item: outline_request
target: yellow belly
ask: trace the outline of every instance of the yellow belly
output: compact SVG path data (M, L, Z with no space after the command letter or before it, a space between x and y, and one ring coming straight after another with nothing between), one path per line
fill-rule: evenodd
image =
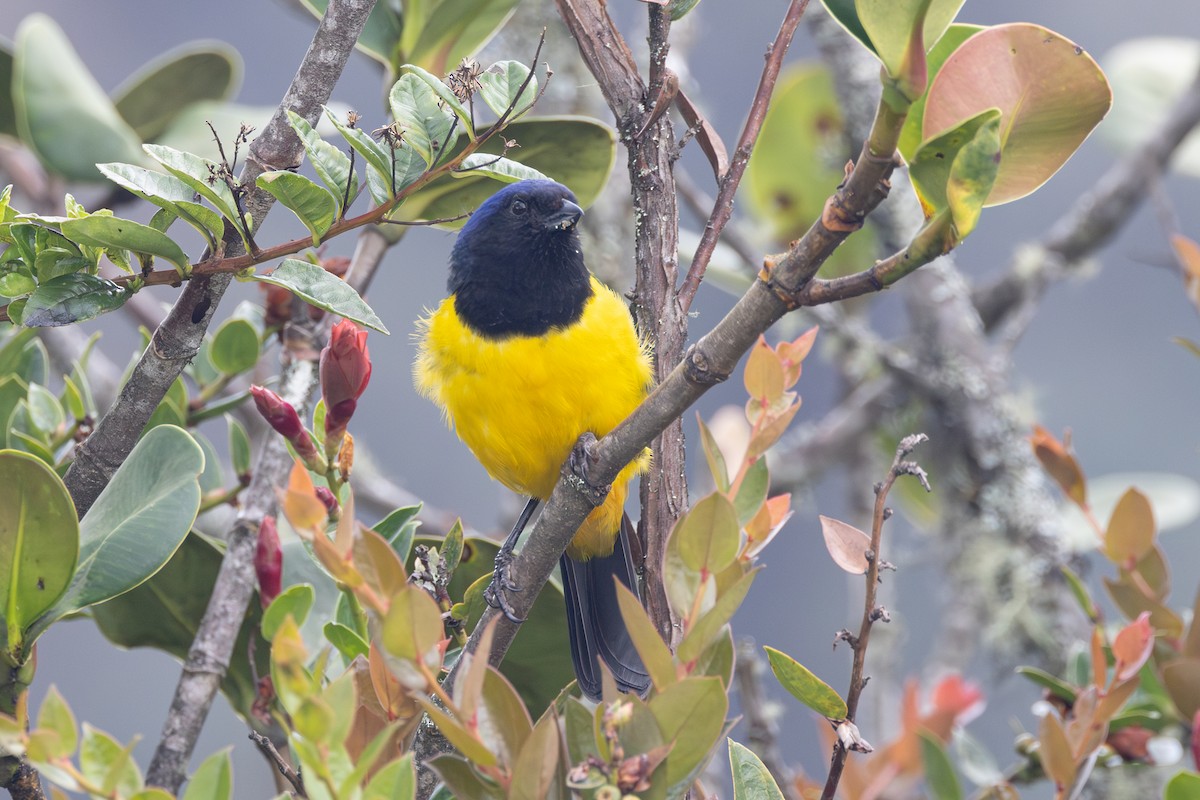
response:
M619 296L592 278L593 293L579 321L563 329L555 329L542 336L515 336L499 340L484 339L459 321L450 297L419 325L419 351L413 374L419 391L442 408L449 423L493 477L518 493L546 500L558 479L560 469L580 435L589 431L601 438L619 423L646 397L652 374L649 355L637 337L627 308ZM618 530L629 480L649 465L648 451L621 471L605 503L590 515L567 548L570 556L579 560L610 553Z

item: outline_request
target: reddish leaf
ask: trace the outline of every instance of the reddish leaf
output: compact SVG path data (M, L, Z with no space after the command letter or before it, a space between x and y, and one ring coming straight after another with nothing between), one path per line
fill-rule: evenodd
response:
M1180 234L1173 234L1171 238L1171 244L1183 274L1185 287L1189 299L1195 306L1200 307L1200 246L1194 241Z
M1112 648L1113 654L1116 661L1116 680L1123 681L1135 676L1149 657L1154 645L1154 630L1150 623L1150 612L1143 611L1135 620L1123 628L1116 636Z
M785 378L784 382L785 388L791 388L798 380L802 371L802 363L811 351L819 328L814 326L791 342L780 342L776 350L783 364Z
M825 516L819 517L826 546L832 558L839 567L852 574L864 574L870 565L865 553L870 549L870 536L851 525Z
M1042 765L1048 775L1055 783L1060 792L1064 791L1072 785L1076 774L1076 765L1071 749L1061 722L1054 713L1047 713L1042 719L1039 727L1038 740L1040 745L1039 752Z
M279 504L289 523L302 538L311 539L315 530L323 527L327 518L326 507L317 497L309 472L297 461L293 466L286 489L280 491Z
M1085 506L1087 501L1086 492L1086 484L1083 473L1074 457L1063 443L1058 440L1048 431L1040 426L1035 426L1034 431L1030 438L1035 456L1064 493L1079 506Z
M714 127L703 115L681 88L675 98L675 103L689 128L696 131L696 139L712 166L716 178L719 182L728 170L729 166L728 152L726 146Z
M1130 568L1154 546L1156 529L1152 508L1147 497L1137 489L1131 487L1119 500L1110 518L1104 540L1104 549L1107 557L1117 565Z
M778 356L767 343L764 337L760 335L759 339L750 352L744 372L744 382L746 390L752 398L769 403L780 396L784 390L784 374L782 365Z

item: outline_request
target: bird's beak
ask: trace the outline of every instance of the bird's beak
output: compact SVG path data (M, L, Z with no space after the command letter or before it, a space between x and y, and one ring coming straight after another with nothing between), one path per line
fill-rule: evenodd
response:
M583 210L575 203L569 200L563 199L559 209L543 219L543 226L547 229L567 230L573 227L583 215Z

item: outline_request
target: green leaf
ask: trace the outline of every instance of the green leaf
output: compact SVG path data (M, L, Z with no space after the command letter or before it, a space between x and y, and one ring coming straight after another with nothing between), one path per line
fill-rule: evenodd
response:
M953 766L941 742L928 731L923 729L917 731L920 744L920 749L926 783L934 800L962 800L962 790Z
M6 450L0 452L0 592L4 605L1 610L5 625L4 647L12 664L24 663L33 639L26 640L29 625L62 596L71 581L79 551L79 528L73 503L61 479L49 466L28 454Z
M1080 46L1043 27L1023 22L989 27L970 37L947 58L929 89L922 125L923 138L929 140L992 108L999 108L1002 152L999 172L986 205L1000 205L1030 194L1057 172L1106 114L1112 103L1112 92L1099 66Z
M225 321L214 334L210 351L210 357L214 366L225 375L237 375L253 368L257 362L260 354L261 345L257 331L251 323L243 319L232 318Z
M440 558L444 559L447 572L452 575L459 565L464 549L464 532L460 518L456 520L444 538L439 552Z
M117 111L143 141L152 140L164 131L174 117L193 103L206 100L223 101L233 96L240 82L241 60L236 50L230 46L211 42L196 42L183 45L165 53L143 66L114 92L114 102Z
M537 98L538 82L536 76L530 77L531 69L520 62L511 60L504 60L495 63L479 76L479 95L490 109L498 116L503 116L510 108L514 109L509 119L519 118ZM528 77L529 82L522 92L521 87Z
M16 298L33 292L38 285L30 273L13 271L0 277L0 295L9 298Z
M170 173L212 204L220 215L231 221L237 229L241 230L234 200L229 188L220 179L212 180L218 168L216 163L193 154L162 145L148 144L143 146L144 150Z
M352 170L350 158L335 146L324 140L304 118L289 110L288 115L289 123L304 144L305 152L318 176L336 199L339 215L344 213L343 199L347 200L346 206L355 199L359 188L357 176Z
M263 614L260 629L265 640L272 641L283 622L290 617L298 628L305 624L315 599L315 593L312 585L305 583L288 586L273 600Z
M1164 800L1200 800L1200 773L1181 771L1172 777L1165 787Z
M102 788L105 794L129 795L141 789L142 780L136 764L131 757L132 744L125 747L108 734L84 723L82 743L80 749L79 764L81 773L91 783Z
M212 248L223 234L224 226L221 215L196 201L194 189L177 177L132 165L118 163L96 164L103 175L118 185L182 219L202 234Z
M181 800L231 800L233 784L232 768L229 748L225 748L204 760L190 778Z
M561 737L555 712L551 709L537 722L512 766L513 780L509 787L508 800L547 800L550 796L550 789L559 770L560 762Z
M510 159L489 154L475 153L465 158L460 167L452 173L455 177L462 177L474 173L483 173L503 183L514 183L522 180L537 179L544 179L548 177L532 167Z
M670 16L673 21L677 21L681 19L698 5L699 0L670 0L667 4L667 9Z
M394 119L402 127L404 140L423 158L427 165L432 166L440 151L443 155L454 143L448 140L452 133L453 113L442 107L438 96L426 82L412 73L402 74L389 91L389 105Z
M437 96L444 108L448 108L456 117L469 138L474 139L475 133L470 113L446 83L421 67L413 64L407 64L401 67L402 75L412 74L418 78L430 88ZM433 138L433 143L435 150L443 140L444 136L440 138Z
M893 78L902 78L917 70L923 80L926 74L923 55L943 34L957 14L965 0L857 0L856 5L858 18L870 39L872 48ZM908 95L908 99L913 100L926 90L925 81L921 80L919 84L909 87L916 92Z
M429 765L441 779L444 785L448 787L453 798L468 798L472 800L503 800L507 796L498 786L494 787L485 782L473 769L471 763L456 755L443 754L429 760ZM475 763L480 763L475 759Z
M377 142L363 130L351 127L337 118L334 112L326 106L326 116L352 148L363 157L368 166L367 177L374 201L380 205L386 205L393 196L392 185L394 181L396 192L403 188L402 181L391 177L397 173L407 175L407 171L400 171L401 160L407 168L408 160L405 156L411 156L414 151L409 147L396 152ZM398 169L393 170L393 161Z
M249 436L241 422L235 416L225 415L229 433L229 450L231 463L236 477L248 474L251 468L251 446Z
M508 151L507 158L525 165L571 188L581 205L586 208L593 202L606 183L615 157L615 134L612 129L592 119L580 117L539 117L520 120L506 127L504 137L496 137L481 149L481 153L491 153L493 159L503 151L503 143L495 139L507 138L516 140L521 146ZM491 173L474 170L439 179L415 192L392 214L392 218L410 221L456 217L471 212L498 189ZM452 156L459 153L467 143L466 136L461 136L448 150ZM463 221L445 225L450 229L460 227Z
M677 524L671 535L677 539L679 553L687 567L697 572L718 573L734 561L739 544L739 526L735 509L728 499L722 495L714 493L698 501Z
M691 677L667 687L650 699L648 704L657 721L665 742L674 743L666 764L668 796L682 796L706 763L724 728L729 702L720 679L716 677Z
M804 704L828 719L837 721L846 719L847 709L846 704L839 694L801 664L782 652L768 646L764 647L772 670L783 687Z
M287 171L271 171L260 175L257 180L258 187L270 193L282 204L294 213L311 233L314 246L319 246L322 237L336 219L340 200L305 176Z
M26 399L30 418L36 428L48 438L52 438L65 423L65 416L61 406L56 396L43 386L39 384L30 384Z
M379 769L371 779L363 791L362 800L415 800L416 776L413 764L413 755L410 751L399 759L390 762Z
M1034 667L1022 666L1016 668L1016 672L1049 691L1056 696L1070 703L1074 703L1077 695L1077 689L1066 682L1041 669Z
M417 516L422 508L421 503L413 506L401 507L389 513L384 519L373 525L372 529L387 539L402 560L407 562L414 534L421 523Z
M70 180L100 181L95 165L100 162L116 161L135 162L141 160L138 137L121 118L108 97L82 62L58 25L48 15L36 13L23 18L16 32L14 72L12 77L13 99L21 139L49 170Z
M708 427L698 413L697 420L702 448L716 487L719 492L726 493L731 486L727 468L723 453Z
M734 499L734 505L739 525L744 526L753 518L766 500L770 481L766 457L759 457L749 468Z
M995 184L1002 161L1001 129L1001 111L993 108L985 110L955 128L926 141L917 151L910 167L910 174L928 218L949 208L959 242L973 230Z
M80 742L75 717L65 700L55 686L51 685L39 710L36 728L53 731L57 735L59 744L59 752L53 755L63 758L70 758Z
M92 215L82 218L62 221L61 228L64 236L78 244L106 249L121 248L165 259L173 264L181 275L187 275L190 270L188 257L176 242L161 232L149 226L132 221L104 215Z
M14 60L11 48L6 41L0 40L0 134L16 138L18 134L16 112L13 102L12 90L14 66ZM0 214L0 222L4 218Z
M744 574L737 582L720 593L715 603L697 620L693 621L691 629L679 645L677 653L679 660L686 663L698 658L705 649L718 637L725 626L740 607L761 567L757 567Z
M635 595L626 587L618 581L616 585L616 593L621 615L631 639L657 690L661 692L676 682L676 671L671 652L660 636Z
M390 333L382 322L356 291L341 279L331 274L321 267L298 259L288 258L269 274L253 276L253 280L284 287L301 299L312 305L356 322L385 334Z
M198 478L205 465L201 449L187 432L174 426L156 426L142 438L105 487L79 525L79 563L66 593L38 619L30 635L38 635L57 619L130 591L150 578L168 562L184 540L198 511L201 494Z
M521 0L459 0L453 3L440 2L433 6L411 50L404 55L406 61L420 65L434 74L445 74L455 67L462 59L475 53L503 26ZM405 25L405 39L409 40L409 26Z
M730 739L728 743L729 757L733 781L733 792L734 800L784 800L784 796L768 770L760 759L746 747Z
M325 624L323 631L326 638L342 655L348 662L359 656L367 657L369 650L369 645L359 634L349 627L340 623L330 621Z

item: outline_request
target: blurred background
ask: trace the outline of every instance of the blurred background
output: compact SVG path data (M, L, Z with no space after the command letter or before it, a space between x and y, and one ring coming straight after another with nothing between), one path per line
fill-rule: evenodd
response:
M1112 473L1163 473L1138 484L1164 486L1163 502L1179 503L1181 525L1163 540L1176 575L1194 576L1200 567L1194 518L1199 434L1193 405L1200 392L1200 362L1172 337L1200 338L1200 321L1184 290L1158 212L1145 205L1081 277L1052 288L1013 354L1013 386L1023 416L1058 433L1070 428L1083 468L1093 480ZM390 253L367 298L393 334L369 336L375 373L355 421L355 435L390 482L480 531L505 530L518 502L487 475L441 421L435 408L414 395L410 375L413 322L443 297L451 232L416 228ZM9 41L24 15L47 13L61 26L101 85L110 92L142 65L175 46L199 39L218 39L238 50L246 70L236 102L266 108L277 104L308 44L316 20L284 1L165 3L149 0L97 3L86 0L8 0L0 32ZM735 635L779 647L842 690L849 672L849 649L830 650L833 634L860 614L861 583L832 568L822 541L816 515L839 516L862 526L848 497L870 501L871 483L852 483L836 470L794 499L796 514L765 554L766 569L734 624ZM52 682L64 693L78 716L124 740L140 732L146 740L134 753L146 765L178 676L177 664L157 651L122 652L105 643L89 621L55 626L41 642L34 703ZM736 141L769 44L787 4L774 0L707 0L676 29L676 53L686 62L685 86L727 143ZM948 602L935 546L910 514L890 523L887 557L901 567L883 586L882 600L894 616L878 656L887 660L888 679L867 689L866 712L883 731L899 714L895 683L909 675L929 682L938 670L926 660L939 632L939 610ZM1103 64L1111 49L1134 37L1195 36L1194 10L1189 0L1149 0L1134 7L1116 0L1012 0L1003 4L968 0L958 19L978 24L1033 21L1071 38ZM974 280L1001 273L1024 241L1040 238L1117 157L1100 130L1046 187L1024 201L986 211L978 230L956 251L959 267ZM987 690L988 711L971 729L1004 765L1016 730L1034 725L1029 709L1039 692L1011 674L1011 666L978 656L966 671ZM237 797L264 797L273 793L267 771L236 719L220 700L197 751L198 758L234 742ZM334 101L363 113L367 130L384 122L383 85L379 66L356 53L333 93ZM827 759L810 716L768 680L768 691L785 709L781 741L786 759L822 776ZM592 268L629 285L633 267L621 216L604 220L588 250ZM805 399L796 425L818 422L841 397L837 372L814 356L797 387ZM610 124L592 83L553 60L571 49L560 28L551 27L548 59L555 70L550 99L574 96ZM515 12L515 31L492 42L482 63L505 57L528 61L534 46L527 33L550 21L545 5L526 2ZM1194 181L1170 175L1161 186L1183 233L1200 238ZM86 331L103 330L102 350L123 365L136 344L136 327L126 316L115 315L84 325ZM701 289L690 320L693 338L709 329L733 303L732 295L706 284ZM886 336L907 331L903 299L894 292L868 299L870 322ZM645 8L632 2L611 4L631 43L644 47ZM724 405L744 402L739 379L707 394L696 409L708 420ZM692 144L679 164L705 192L714 193L710 168ZM276 241L302 234L299 224L278 212L267 223L259 241ZM765 253L780 249L740 203L737 223ZM802 24L788 62L815 58L815 44ZM241 284L218 313L228 313L240 299L258 300L258 287ZM71 188L88 207L104 196L103 188ZM327 254L352 255L352 236L330 242ZM690 466L695 490L705 489L704 465L697 457ZM1177 589L1176 604L1187 603L1194 588L1185 578ZM169 304L176 290L160 287L147 294ZM792 335L811 323L789 319ZM618 152L614 171L624 172L624 152ZM625 182L618 179L611 190L619 197Z

